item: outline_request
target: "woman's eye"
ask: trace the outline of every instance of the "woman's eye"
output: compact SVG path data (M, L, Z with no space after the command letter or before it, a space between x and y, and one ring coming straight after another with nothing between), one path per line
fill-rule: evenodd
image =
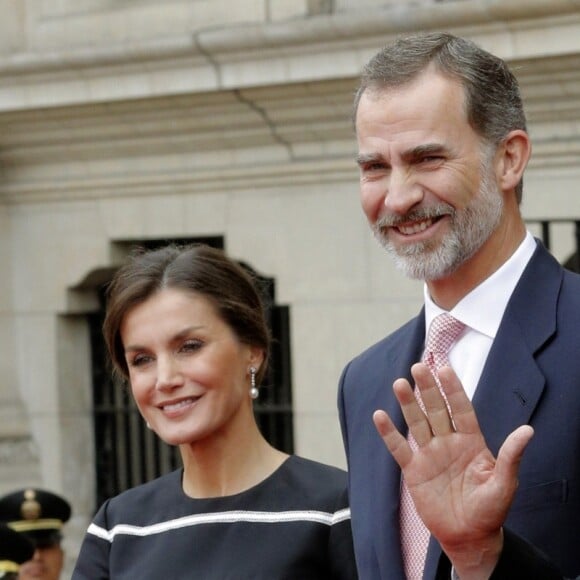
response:
M151 360L151 356L143 354L139 354L135 356L130 360L130 366L135 367L141 366L145 364Z
M203 343L199 340L189 340L184 342L181 348L182 352L193 352L198 350L202 347Z

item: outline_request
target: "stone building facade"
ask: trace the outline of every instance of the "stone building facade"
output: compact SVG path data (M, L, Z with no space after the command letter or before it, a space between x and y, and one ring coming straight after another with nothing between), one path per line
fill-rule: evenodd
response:
M422 300L422 285L404 279L372 238L359 206L355 146L350 119L352 96L361 67L376 50L403 31L443 30L469 37L514 65L525 97L534 150L526 180L523 210L533 232L536 220L580 219L580 4L574 0L165 0L0 0L0 377L0 492L29 483L63 492L72 501L75 515L68 540L71 560L94 506L95 451L93 445L91 351L87 316L99 308L97 285L121 260L129 243L155 239L221 237L228 252L276 281L277 302L290 308L295 450L301 455L344 466L335 402L339 372L350 357L415 314ZM551 248L562 262L574 252L574 226L564 221L555 225Z

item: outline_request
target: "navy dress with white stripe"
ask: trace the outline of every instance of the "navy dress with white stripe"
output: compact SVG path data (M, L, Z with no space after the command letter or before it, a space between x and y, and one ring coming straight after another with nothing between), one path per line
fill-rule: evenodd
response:
M88 529L72 576L73 580L197 579L202 580L304 580L325 579L352 580L357 579L352 540L345 471L292 455L270 477L247 491L232 496L204 499L193 499L183 494L181 482L183 473L181 469L125 492L103 504Z

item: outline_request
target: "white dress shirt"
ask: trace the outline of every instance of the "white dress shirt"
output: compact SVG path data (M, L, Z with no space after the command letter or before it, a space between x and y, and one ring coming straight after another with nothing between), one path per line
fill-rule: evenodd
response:
M514 253L500 268L463 298L449 313L454 317L465 324L466 328L460 337L452 346L449 352L449 362L461 381L470 399L472 398L510 298L523 272L536 248L536 242L528 230L523 241ZM425 328L429 329L431 323L434 318L445 311L432 301L426 284L424 288L425 310Z

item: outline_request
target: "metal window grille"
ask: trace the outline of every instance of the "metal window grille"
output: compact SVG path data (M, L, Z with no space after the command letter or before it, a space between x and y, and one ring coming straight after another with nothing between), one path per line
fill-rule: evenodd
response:
M526 220L526 223L530 226L538 228L537 236L541 239L548 250L553 251L553 239L556 228L561 228L572 229L572 235L571 252L568 258L564 260L563 266L568 269L575 272L580 273L580 219L563 218L543 219Z
M93 415L95 444L96 508L106 500L131 487L138 485L175 469L181 465L178 448L166 444L147 428L133 400L129 387L113 377L107 359L101 328L104 316L104 292L102 288L101 295L101 310L89 315L92 352L93 390ZM294 452L291 374L289 308L275 304L275 283L273 279L261 277L247 264L241 264L255 275L263 292L267 316L273 340L273 345L268 372L260 389L260 397L254 404L257 423L265 437L272 445L288 453ZM223 238L157 240L134 244L151 249L172 242L181 243L200 242L223 249Z

